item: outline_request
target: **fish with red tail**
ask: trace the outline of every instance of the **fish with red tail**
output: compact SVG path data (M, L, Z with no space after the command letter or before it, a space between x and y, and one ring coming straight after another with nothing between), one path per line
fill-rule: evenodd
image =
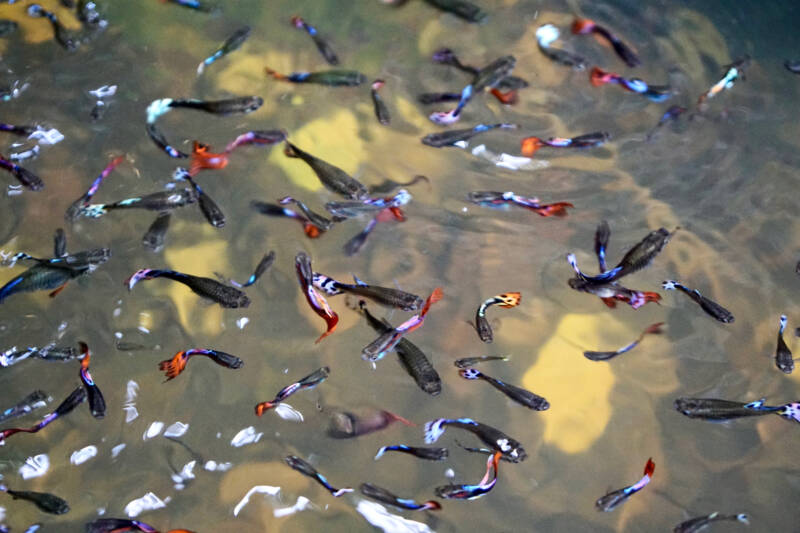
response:
M295 393L301 390L305 390L312 389L326 380L329 375L330 371L329 367L325 366L318 369L299 380L283 388L276 394L274 399L270 401L261 402L255 406L255 412L257 416L262 416L264 412L276 406Z
M185 369L190 357L200 355L208 357L217 364L224 367L232 369L239 369L245 364L241 359L231 354L217 350L205 349L190 349L183 351L179 351L170 359L159 362L159 370L164 371L167 378L166 381L170 381L176 377Z
M316 314L325 320L326 324L326 330L315 342L317 343L332 333L335 329L338 323L339 319L338 315L333 311L324 297L316 288L313 283L313 271L310 258L306 253L301 251L296 255L295 262L297 276L303 293L309 305Z
M651 480L655 468L655 464L650 457L647 462L644 469L644 475L639 481L632 485L608 493L598 499L595 503L596 508L600 511L609 512L625 502L634 494L643 489Z
M440 510L441 506L438 502L431 500L421 503L419 503L412 499L405 498L401 498L384 488L368 483L362 483L359 489L361 493L369 498L401 509L410 510Z

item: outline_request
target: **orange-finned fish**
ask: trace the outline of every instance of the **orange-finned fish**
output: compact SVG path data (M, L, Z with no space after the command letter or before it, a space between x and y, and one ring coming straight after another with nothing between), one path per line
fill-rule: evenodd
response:
M585 134L570 138L563 138L553 137L546 140L538 137L533 136L524 138L521 142L521 154L527 157L530 157L541 148L545 146L556 148L583 148L596 147L600 146L611 139L611 135L607 132L600 131Z
M572 25L572 30L573 34L584 34L595 33L605 38L612 46L617 55L631 68L638 66L640 64L640 60L633 50L614 34L607 29L586 18L576 18Z
M485 313L489 306L496 305L502 308L512 308L518 306L521 300L521 293L517 292L507 292L495 296L484 301L479 307L477 311L475 320L476 328L480 338L483 342L490 343L493 341L493 334L491 326L486 318Z
M255 412L257 416L261 416L265 411L278 405L287 398L300 390L307 389L312 389L327 379L330 372L330 368L326 366L318 369L309 375L283 388L276 394L274 399L270 401L261 402L255 406Z
M453 499L472 500L480 497L492 490L496 484L498 478L499 466L499 461L502 456L502 452L495 452L487 459L487 470L483 479L477 485L462 484L458 485L452 484L436 487L435 492L439 497L447 499ZM490 480L490 473L494 473Z
M610 492L598 499L595 504L599 511L609 512L629 499L630 496L643 489L649 483L654 472L655 464L650 457L645 465L643 477L636 483L630 486Z
M323 318L326 322L327 329L315 342L317 343L334 331L338 323L339 317L330 307L323 295L313 286L313 271L310 257L304 252L299 252L295 259L297 276L304 294L308 303L317 315Z
M362 483L359 489L363 495L375 500L401 509L410 510L440 510L441 506L437 501L431 500L419 504L415 500L407 498L400 498L386 489L369 483Z
M517 205L533 211L543 217L555 216L559 217L568 216L567 208L572 208L575 206L568 202L558 202L547 204L542 204L538 197L525 197L517 194L511 191L502 192L494 191L471 191L467 197L469 201L481 206L499 209L507 209L511 205Z
M181 351L175 354L172 358L159 362L159 370L164 371L168 381L173 379L179 375L185 368L191 356L200 355L204 355L209 357L216 363L221 366L232 369L238 369L242 367L244 363L241 359L235 356L221 351L205 349L190 349L185 351Z
M81 341L79 345L83 358L81 359L80 378L85 388L88 399L91 412L94 417L98 419L104 418L106 410L106 406L104 398L99 388L95 383L89 371L90 355L89 347L86 343Z
M190 176L195 176L200 170L207 169L217 170L225 168L228 163L228 153L215 153L209 152L210 146L194 140L189 171Z

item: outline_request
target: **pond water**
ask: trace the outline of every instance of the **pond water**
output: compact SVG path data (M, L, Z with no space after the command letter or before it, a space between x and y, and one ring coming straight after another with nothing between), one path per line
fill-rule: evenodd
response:
M35 435L14 435L0 449L0 473L9 488L53 493L67 500L72 510L62 516L45 515L27 502L0 497L0 521L16 532L41 522L43 531L79 531L96 517L130 517L142 496L158 507L135 516L162 531L373 531L380 510L357 491L337 498L283 463L287 454L306 458L338 488L372 482L406 498L441 501L440 512L385 510L386 531L668 531L685 519L714 512L748 514L752 531L796 531L800 522L797 424L770 415L716 424L684 417L671 404L680 395L777 404L800 400L798 373L784 374L773 363L779 315L787 314L786 343L797 351L798 302L798 106L800 78L783 67L784 59L800 59L795 3L479 0L489 19L473 25L418 0L396 7L377 2L235 1L213 15L154 0L99 2L109 28L72 53L57 45L47 19L28 17L26 1L0 5L0 18L16 20L18 30L0 39L4 85L26 89L1 105L4 122L56 128L65 138L20 164L45 180L43 191L21 191L12 175L4 172L0 217L0 251L49 258L53 232L63 226L69 252L109 246L113 256L90 276L71 283L54 299L44 291L11 295L0 308L0 348L89 343L92 375L106 398L107 415L96 421L84 405ZM141 242L156 214L133 209L66 223L63 214L115 155L125 156L92 200L105 203L165 189L178 163L156 147L145 132L145 109L156 98L220 99L250 94L264 98L256 112L225 117L178 109L158 120L159 127L177 148L189 153L193 139L217 149L247 130L285 129L295 145L345 170L368 186L425 175L430 180L413 185L404 223L379 223L357 255L347 256L342 248L370 219L346 220L314 240L294 220L261 216L249 204L293 195L321 213L325 202L343 199L324 189L306 164L284 155L282 146L238 148L224 170L202 172L196 179L226 213L226 226L214 229L194 205L175 210L163 250L153 254ZM334 333L315 345L324 328L299 289L293 259L300 250L310 254L315 270L348 283L353 274L370 283L427 295L437 286L445 292L419 329L407 335L430 359L442 378L441 395L423 393L390 353L374 367L359 356L376 334L343 295L327 298L341 319ZM420 92L460 91L470 76L430 60L434 50L447 46L469 65L482 66L507 53L517 58L514 74L528 80L515 105L503 105L488 93L475 95L454 128L501 122L520 124L471 139L469 149L425 147L419 138L442 129L426 117L453 104L417 104ZM592 272L594 230L602 219L611 224L610 265L651 230L680 228L649 268L624 279L631 288L661 293L661 305L608 308L598 298L571 290L568 251ZM476 483L485 471L485 456L460 449L480 441L453 427L436 443L451 450L445 462L428 462L400 453L372 459L384 444L423 446L423 424L432 419L469 417L502 430L522 443L529 457L519 464L500 462L498 483L488 495L474 501L440 500L433 489L448 483ZM0 409L8 408L37 388L51 396L49 405L1 427L30 427L80 385L79 364L30 359L0 371ZM347 68L387 81L381 93L393 117L388 127L375 120L368 83L356 88L284 83L265 76L265 66L283 73L329 69L308 35L288 22L296 13L318 28ZM130 293L123 282L137 269L154 268L244 280L269 249L276 262L248 292L248 308L224 309L165 279L141 283ZM671 100L657 104L615 85L592 87L588 74L553 62L539 51L534 34L546 22L562 29L556 44L607 70L673 88ZM522 137L569 137L604 130L613 136L604 146L582 150L541 148L523 169L503 168L470 151L482 143L491 152L519 156ZM452 361L478 355L510 355L509 361L482 364L477 369L546 397L551 408L537 413L514 403L486 383L462 380ZM465 201L474 190L511 191L546 202L571 201L568 216L543 218L526 209L494 210ZM326 432L337 410L365 413L382 409L412 421L352 439L332 439ZM256 418L252 406L323 365L331 368L328 380L287 400L304 421L282 420L275 411ZM189 348L212 348L240 356L244 368L229 370L197 356L176 379L167 382L157 363ZM637 49L642 65L629 70L601 38L569 33L574 16L591 17ZM508 290L522 292L521 304L513 309L489 308L495 342L483 344L470 324L481 301ZM598 513L593 502L608 491L635 483L649 456L657 464L651 484L611 513ZM728 325L715 321L683 294L660 289L666 279L677 279L730 309L737 319ZM654 322L665 322L663 335L647 335L639 347L608 362L588 361L583 350L616 350ZM730 63L748 54L745 78L696 109L697 97L723 77ZM243 24L253 27L248 41L197 76L197 65ZM87 91L117 84L99 120L90 117L97 99ZM686 106L690 111L646 137L670 105ZM81 27L61 2L42 0L69 29ZM46 455L48 466L40 476L23 479L20 468ZM411 314L370 304L368 309L398 325ZM4 135L1 153L25 151L34 143ZM178 444L158 429L185 423ZM21 263L2 270L1 284L24 271ZM251 495L247 504L237 506L254 486L274 487ZM141 345L135 352L117 349L119 341Z

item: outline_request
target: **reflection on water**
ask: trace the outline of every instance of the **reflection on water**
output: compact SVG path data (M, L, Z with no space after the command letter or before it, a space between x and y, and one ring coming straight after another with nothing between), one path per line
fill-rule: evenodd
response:
M47 257L55 228L66 227L68 251L111 247L112 259L87 278L73 281L53 300L43 292L11 296L0 312L0 347L91 345L92 375L105 396L109 412L98 422L84 406L35 435L15 435L1 449L3 482L16 489L52 492L69 501L71 513L54 518L6 497L4 522L18 531L37 521L60 531L77 531L95 517L132 515L163 530L182 527L197 531L373 530L369 523L393 531L664 531L693 515L747 512L756 531L789 531L800 519L794 500L799 485L792 444L798 428L773 416L715 424L684 418L671 407L678 395L776 403L798 400L798 373L783 375L773 363L778 316L786 314L792 331L800 315L795 299L798 223L793 219L798 187L796 99L800 80L781 65L800 50L792 24L800 8L784 3L704 2L690 8L678 1L546 2L480 0L491 17L485 25L469 25L420 1L395 8L376 2L234 2L213 16L153 0L107 3L108 31L72 54L54 44L51 24L25 15L26 2L0 6L0 17L17 21L17 31L1 39L3 86L28 87L2 104L4 122L55 128L66 137L21 164L44 178L45 190L18 194L8 174L0 226L0 250ZM248 147L234 154L225 170L198 175L202 186L226 212L227 225L215 230L192 206L174 212L163 252L150 253L140 243L155 214L123 210L65 225L62 214L116 154L127 158L105 181L94 200L102 203L163 189L175 166L144 133L145 107L162 97L215 99L254 94L265 100L254 114L217 117L198 112L172 113L159 124L184 152L195 138L218 148L247 130L285 128L294 143L370 185L422 175L403 223L378 224L359 254L347 258L341 248L367 221L344 222L312 241L293 220L261 217L248 204L293 195L317 211L333 199L303 162L283 156L281 147ZM314 345L323 325L298 290L292 259L300 249L310 253L318 270L343 281L358 278L424 295L442 285L445 296L410 339L429 356L444 381L440 396L424 394L390 354L374 368L358 356L375 332L341 299L330 300L341 319L334 334ZM497 427L522 442L530 458L519 464L502 463L494 492L475 502L446 502L437 514L387 509L355 493L336 498L283 462L287 454L305 458L338 487L372 483L424 503L440 484L477 482L486 458L460 449L478 441L454 428L436 444L450 448L448 460L431 464L400 453L372 461L381 445L422 445L424 421L466 416ZM415 98L421 92L460 91L469 77L428 58L445 45L466 63L480 66L506 53L518 58L515 73L531 82L514 106L504 106L487 94L476 96L463 113L461 128L480 123L518 123L520 129L488 132L465 149L424 147L418 139L438 129ZM655 227L681 228L649 269L631 276L631 287L663 293L661 305L607 309L597 298L570 290L564 254L574 250L581 265L591 265L594 229L603 218L611 223L610 263ZM368 89L283 84L264 76L265 65L279 72L328 69L309 37L288 22L299 13L331 42L344 67L387 80L381 94L393 114L389 128L375 119ZM251 307L236 310L205 303L183 285L156 280L127 293L122 281L139 268L168 268L203 276L245 279L268 250L276 250L276 262L257 284L247 289ZM544 22L562 28L561 45L603 68L658 83L668 80L678 93L666 104L655 104L631 92L590 86L587 74L553 63L537 49L535 31ZM27 428L78 385L78 363L31 359L2 370L2 410L39 388L54 400L17 423ZM511 354L510 361L485 363L486 373L533 390L551 402L549 411L533 412L456 375L455 358ZM591 151L539 150L531 166L517 171L487 161L485 153L518 155L522 136L571 137L593 131L610 131L613 140ZM651 143L644 139L670 104L694 108L697 97L722 77L726 65L746 53L753 58L744 80L709 101L708 112L660 128ZM567 218L542 218L525 209L491 210L466 202L470 190L498 190L575 204ZM333 413L386 410L420 425L395 424L355 439L332 439L326 433ZM600 40L567 32L576 13L607 25L635 47L643 66L629 71ZM227 370L204 358L165 384L157 362L192 347L219 349L244 359L243 369ZM290 409L256 418L252 406L322 365L332 368L326 383L292 397ZM522 291L520 307L492 314L494 343L483 344L468 321L489 295ZM595 511L596 498L637 478L648 456L658 464L651 484L612 514ZM737 322L719 325L685 296L659 289L664 279L678 279L732 310ZM589 362L582 351L612 349L630 342L650 323L666 321L665 333L608 362ZM249 41L196 76L196 66L244 23L254 28ZM81 26L54 0L41 2L73 31ZM96 89L117 84L98 119ZM7 136L2 153L30 150ZM386 314L395 326L408 317L398 310ZM2 283L23 269L3 270Z

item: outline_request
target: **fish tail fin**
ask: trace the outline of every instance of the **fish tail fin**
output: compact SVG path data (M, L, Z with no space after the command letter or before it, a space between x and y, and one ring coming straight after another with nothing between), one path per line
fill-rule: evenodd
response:
M495 88L491 88L490 92L497 100L503 104L508 105L512 105L518 103L518 93L516 90L512 90L505 92L503 92Z
M676 290L679 284L679 282L675 280L666 280L662 282L662 288L665 290Z
M327 315L323 317L325 320L327 325L327 329L315 342L315 344L320 342L323 339L334 332L338 323L339 317L335 312L331 311L332 315Z
M439 301L443 298L443 291L441 287L436 287L426 301L424 306L421 311L419 315L420 318L424 317L430 309L431 305Z
M644 475L652 477L655 468L655 464L652 459L653 458L649 458L645 466L644 471Z
M386 411L386 415L387 413L391 418L391 419L399 422L407 426L411 427L415 427L418 425L403 417L390 412Z
M281 74L274 70L268 67L265 67L265 74L272 77L277 80L283 81L287 81L288 77L285 75Z
M608 307L612 309L616 308L616 302L614 298L608 297L606 298L601 298L602 302Z
M467 368L459 370L459 375L464 378L468 380L476 380L480 378L481 372L476 369L472 368Z
M173 379L179 375L185 368L190 354L184 351L180 351L171 359L166 360L159 362L159 370L164 371L168 381Z
M368 284L364 282L364 281L360 279L354 274L353 273L353 278L356 285L363 286L367 286Z
M511 308L515 307L519 305L521 301L521 292L507 292L496 296L500 301L499 306L503 308Z
M642 294L644 298L644 302L647 303L652 302L656 303L660 305L661 297L658 293L649 291L643 291Z
M743 513L741 513L736 515L736 520L742 523L749 525L749 519L747 515Z
M644 334L659 334L663 332L662 327L664 324L664 322L658 322L660 323L655 323L649 326L644 330Z
M387 450L387 446L384 446L380 448L374 458L374 460L378 460L384 455L386 450Z
M782 335L786 327L787 323L788 320L786 315L781 315L779 324L780 324L779 330L779 334L781 334Z
M83 356L81 360L81 368L85 370L89 369L90 357L91 357L89 348L86 342L81 341L78 343L80 352Z
M433 500L430 500L423 503L422 509L427 510L441 510L441 506L438 502Z
M542 205L537 208L533 208L531 209L541 216L546 217L554 216L563 217L568 215L567 208L572 208L575 206L568 202L557 202L555 203Z
M260 417L263 413L272 408L277 404L267 401L258 403L255 407L255 414Z
M591 19L583 18L577 18L572 22L571 30L573 34L587 34L593 31L596 25Z
M531 157L537 150L545 145L544 141L537 137L525 137L521 142L521 154L527 157Z
M590 82L594 87L598 87L613 81L617 75L607 71L603 70L598 67L593 67L590 73Z
M302 221L304 228L304 232L308 238L317 238L322 234L322 230L318 227L309 221Z
M447 419L441 418L427 422L424 426L424 440L427 445L435 442L444 434L446 427Z
M49 293L49 297L52 298L56 297L59 293L63 291L67 285L68 282L66 282L51 292Z
M800 423L800 402L791 402L793 403L788 403L780 407L780 410L776 413L787 420L793 420Z

